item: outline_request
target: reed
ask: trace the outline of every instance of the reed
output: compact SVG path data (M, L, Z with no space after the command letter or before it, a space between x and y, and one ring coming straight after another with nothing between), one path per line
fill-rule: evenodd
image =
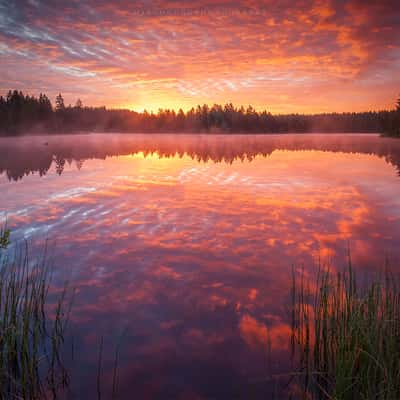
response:
M67 376L61 362L60 351L63 342L67 319L65 294L66 286L56 301L55 309L51 309L48 298L51 279L51 270L46 259L46 250L40 261L32 265L29 259L28 245L24 245L14 252L12 257L4 249L0 250L0 399L32 399L55 398L60 387L67 384ZM2 242L7 246L9 233L6 241Z
M293 354L301 367L298 375L303 399L365 400L370 399L400 399L400 293L397 279L389 272L366 283L360 288L350 258L346 271L337 274L321 268L315 281L306 281L302 275L298 280L293 273L292 298L292 344Z
M10 230L8 229L6 223L5 226L1 228L0 229L0 250L2 249L6 249L10 242L9 238L10 236Z

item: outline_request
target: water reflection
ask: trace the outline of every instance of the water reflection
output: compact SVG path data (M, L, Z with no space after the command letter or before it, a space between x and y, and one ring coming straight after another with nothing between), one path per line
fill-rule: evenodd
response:
M55 258L59 267L56 282L71 279L77 289L71 328L74 335L75 357L70 398L93 398L96 392L97 359L100 336L104 337L104 360L101 383L106 399L111 390L116 345L120 345L118 388L121 398L130 399L133 392L137 398L270 398L276 388L265 380L267 372L282 373L289 370L288 336L290 319L288 305L292 265L312 277L319 257L338 268L344 265L347 246L351 245L353 261L361 273L380 267L387 255L396 264L399 254L397 238L400 232L400 187L396 159L398 142L371 136L243 136L239 137L95 135L53 138L23 138L0 147L6 156L0 162L8 177L17 178L33 171L39 171L17 182L0 179L2 195L0 215L7 215L14 238L50 238L55 241ZM289 389L282 383L278 387L281 399ZM268 336L272 341L269 355L266 344Z
M288 150L292 151L311 150L366 154L372 154L385 159L400 170L400 142L390 138L381 138L377 135L334 134L324 135L313 134L295 135L163 135L96 134L91 135L67 135L13 138L2 138L0 142L0 173L5 172L9 180L18 180L31 173L39 173L40 176L45 175L54 163L56 173L61 174L66 164L75 163L77 169L81 169L86 159L104 159L108 157L142 153L146 156L156 153L161 157L187 156L198 161L206 162L210 161L231 163L236 160L250 160L259 155L268 156L277 150Z

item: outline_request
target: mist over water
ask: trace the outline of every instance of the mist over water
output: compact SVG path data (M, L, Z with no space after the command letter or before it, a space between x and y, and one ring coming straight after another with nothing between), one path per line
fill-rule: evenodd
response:
M268 398L276 391L284 396L291 388L286 379L271 383L266 376L290 372L290 328L289 301L292 269L312 277L320 260L336 271L345 266L348 246L356 269L360 275L378 271L388 258L395 268L399 259L398 240L400 229L400 143L373 135L218 135L95 135L21 137L0 139L0 219L7 219L14 240L28 239L34 253L49 238L55 265L55 284L61 286L66 278L76 290L66 346L74 342L74 361L67 357L72 376L70 390L74 398L93 398L96 394L98 352L101 336L104 342L101 388L107 399L112 387L115 350L119 347L118 388L120 398L127 399L134 393L139 398ZM267 338L271 340L271 350L267 351Z

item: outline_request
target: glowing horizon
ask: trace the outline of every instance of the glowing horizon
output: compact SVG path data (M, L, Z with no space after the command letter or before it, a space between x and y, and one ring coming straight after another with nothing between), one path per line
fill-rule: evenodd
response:
M400 91L400 8L394 0L384 0L372 5L359 0L341 1L298 0L280 2L247 0L227 1L196 0L189 5L181 0L167 2L159 0L141 1L72 1L62 6L39 0L8 2L0 0L0 94L4 95L10 88L36 95L43 91L53 100L61 92L67 104L74 104L79 97L85 105L153 111L161 109L187 110L199 104L217 104L251 105L257 110L267 110L275 114L337 112L391 109Z

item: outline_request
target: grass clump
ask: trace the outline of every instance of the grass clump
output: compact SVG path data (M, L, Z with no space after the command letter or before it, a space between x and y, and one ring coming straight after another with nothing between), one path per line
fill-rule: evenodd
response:
M10 242L9 237L10 239L10 230L5 226L4 228L0 228L0 250L2 249L6 249Z
M320 271L315 282L306 282L303 277L296 281L293 273L292 299L293 303L292 314L292 340L293 350L300 363L301 370L299 374L303 399L367 400L374 399L400 399L400 293L397 281L390 273L359 288L350 258L347 271L335 274L328 270Z
M34 399L53 398L57 397L57 389L67 384L67 376L61 362L60 351L64 338L64 333L67 319L65 311L65 289L59 294L54 307L49 306L49 292L51 277L51 272L44 253L41 261L32 266L29 260L27 246L15 251L15 256L11 257L4 250L0 250L0 399ZM6 236L8 245L9 232Z

